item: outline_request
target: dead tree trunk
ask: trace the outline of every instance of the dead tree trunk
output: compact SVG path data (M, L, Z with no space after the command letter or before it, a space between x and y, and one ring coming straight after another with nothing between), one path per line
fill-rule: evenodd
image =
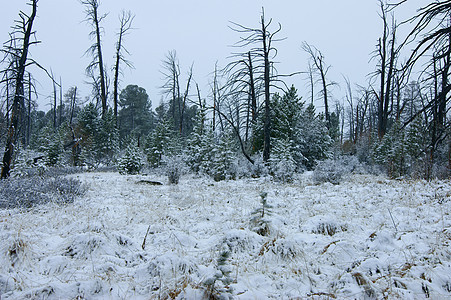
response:
M127 50L123 45L123 41L124 37L128 32L131 28L134 17L129 10L128 12L123 11L120 17L120 29L118 35L118 41L116 45L116 60L114 70L113 93L113 104L114 108L113 108L116 125L116 127L118 126L117 122L118 118L118 96L119 92L118 91L120 70L120 66L121 62L125 63L128 67L133 67L129 61L124 58L124 52L128 54L130 53Z
M193 66L191 66L188 76L187 84L185 92L183 97L181 113L180 114L180 134L182 137L183 133L183 127L184 117L186 106L186 102L188 98L191 80L192 80L193 70Z
M263 46L262 51L264 58L264 98L265 108L264 131L264 140L263 157L263 161L267 162L269 160L271 147L270 143L271 129L271 114L270 91L270 71L269 52L269 48L267 44L268 40L268 34L263 14L261 18L262 34L262 42Z
M22 48L19 55L17 63L16 75L14 79L15 91L11 114L11 120L8 132L4 155L3 158L3 162L0 179L5 179L9 177L14 152L18 134L19 119L24 108L20 106L23 102L24 96L24 79L28 56L29 46L36 42L31 42L30 39L33 34L32 28L34 20L36 16L38 0L32 0L31 4L32 8L32 13L28 18L25 14L21 13L22 22L21 23L23 31Z
M82 2L86 7L87 22L90 22L93 29L90 35L95 37L95 43L87 50L93 55L93 60L87 68L87 74L91 74L94 69L98 68L99 73L98 82L100 87L99 92L99 96L101 101L102 111L102 118L104 118L108 110L107 101L106 74L104 68L103 56L101 38L101 28L100 24L102 20L107 16L105 15L99 16L98 12L99 2L98 0L83 0Z

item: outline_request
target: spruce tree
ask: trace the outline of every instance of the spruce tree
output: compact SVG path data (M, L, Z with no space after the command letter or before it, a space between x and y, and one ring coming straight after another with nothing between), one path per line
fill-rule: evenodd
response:
M211 169L211 164L213 157L214 141L214 137L213 132L210 126L206 124L206 112L202 109L198 111L195 120L195 124L193 130L190 135L187 142L186 157L188 165L194 173L203 173L208 174Z
M296 136L297 145L299 146L299 159L301 159L303 164L308 170L312 170L316 164L316 160L323 160L329 157L330 153L330 148L332 145L332 140L328 134L328 130L323 115L317 115L313 104L310 104L303 112L297 125Z
M232 167L233 162L236 157L236 149L235 145L233 132L230 130L225 130L218 138L212 150L211 163L211 167L210 172L215 181L219 181L227 179L235 179L236 175Z
M173 140L175 135L172 129L172 125L168 119L163 118L157 125L154 131L150 133L146 140L145 147L145 152L149 163L151 167L157 167L161 165L163 157L169 155L173 152Z

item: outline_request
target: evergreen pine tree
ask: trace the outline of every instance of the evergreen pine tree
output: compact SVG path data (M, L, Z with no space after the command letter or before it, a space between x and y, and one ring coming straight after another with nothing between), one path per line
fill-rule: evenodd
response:
M400 122L395 122L394 124L384 136L379 144L376 144L374 152L374 161L379 164L386 167L388 175L393 178L405 175L405 135Z
M212 150L211 163L210 172L215 181L218 181L228 179L234 179L236 175L232 169L233 162L236 157L236 149L235 145L233 132L230 130L225 130L218 138Z
M128 146L125 151L124 155L118 160L117 168L120 174L138 174L143 166L143 157L141 149L136 145L136 141L132 141Z
M308 170L313 170L317 160L323 160L328 158L330 148L332 145L332 141L329 135L324 119L323 115L316 115L314 104L310 104L303 112L296 128L296 141L299 148L298 154L304 165Z
M411 123L410 123L406 130L406 134L405 143L406 153L408 157L406 158L407 162L407 168L409 169L409 173L414 172L420 172L420 170L424 165L425 160L424 157L424 151L427 147L428 143L428 138L424 126L423 118L419 116Z
M145 147L145 152L149 163L151 167L156 167L160 166L162 162L163 156L169 156L173 151L173 140L175 136L174 132L171 128L171 123L164 117L157 125L154 131L150 133L146 140Z
M114 157L119 151L119 132L116 126L116 123L113 111L110 108L102 119L101 117L98 121L98 128L95 132L94 137L94 151L97 163L104 163L108 165L111 161L114 161Z
M205 111L201 109L197 114L194 127L187 142L186 157L188 166L193 172L198 173L202 173L209 174L212 167L211 164L213 158L214 140L214 136L210 126L206 125L206 115Z
M270 233L270 226L269 228L270 221L268 217L272 215L272 207L267 201L267 193L263 191L260 195L261 201L260 199L261 206L252 212L251 222L252 230L258 234L264 236L268 236Z

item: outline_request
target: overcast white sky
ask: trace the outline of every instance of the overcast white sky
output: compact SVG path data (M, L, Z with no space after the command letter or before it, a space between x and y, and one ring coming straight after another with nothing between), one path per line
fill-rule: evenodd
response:
M189 0L158 1L144 0L101 0L100 12L109 14L103 24L105 31L103 42L105 62L110 70L114 62L114 48L119 22L118 16L121 10L131 10L136 16L134 22L135 30L126 38L125 45L131 53L129 60L133 62L135 70L125 70L121 86L136 84L146 89L153 103L153 109L158 105L162 96L159 87L163 84L161 73L161 63L168 51L177 50L183 76L194 62L194 78L200 85L202 97L207 97L209 93L208 83L216 61L222 67L229 61L227 57L234 51L230 46L239 40L239 34L229 29L230 21L250 27L258 27L261 10L264 6L266 18L282 24L282 31L278 36L288 38L276 45L279 51L277 59L279 73L289 73L307 70L307 57L301 49L301 43L305 41L321 50L327 63L332 66L329 79L342 84L342 75L348 76L353 83L365 85L366 75L374 69L374 62L368 62L382 31L381 21L379 15L379 0L317 0L313 1L299 0L285 1L263 0ZM91 59L83 54L92 43L89 39L90 26L83 21L85 17L83 5L77 0L39 0L38 17L34 26L41 44L32 48L31 55L45 67L52 70L56 77L62 76L64 91L71 86L78 85L84 99L89 93L91 88L86 84L85 68ZM0 41L6 41L11 27L20 10L29 11L28 0L2 0L0 24ZM51 82L39 70L33 74L38 81L39 109L48 111ZM397 19L403 20L412 15L425 1L411 0L396 12ZM307 95L306 80L301 76L289 79L298 89L300 95ZM334 96L338 101L344 95L344 87L335 89Z

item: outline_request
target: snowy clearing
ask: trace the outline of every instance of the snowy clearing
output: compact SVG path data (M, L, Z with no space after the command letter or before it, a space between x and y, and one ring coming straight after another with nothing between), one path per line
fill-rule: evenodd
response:
M451 220L450 215L451 185L450 181L396 181L369 175L352 175L339 185L325 184L312 186L309 172L292 184L282 184L264 178L217 182L205 178L183 177L178 185L166 185L167 178L154 175L121 175L114 173L83 173L69 176L81 180L88 188L88 192L73 203L63 206L49 204L26 211L0 209L0 299L162 299L166 298L204 299L210 296L239 299L329 299L401 298L406 299L443 299L451 297ZM254 232L255 226L250 220L260 217L253 212L262 206L260 201L262 192L267 192L267 202L271 206L260 221L268 226L269 235L262 236ZM161 186L138 182L143 180L162 181Z

